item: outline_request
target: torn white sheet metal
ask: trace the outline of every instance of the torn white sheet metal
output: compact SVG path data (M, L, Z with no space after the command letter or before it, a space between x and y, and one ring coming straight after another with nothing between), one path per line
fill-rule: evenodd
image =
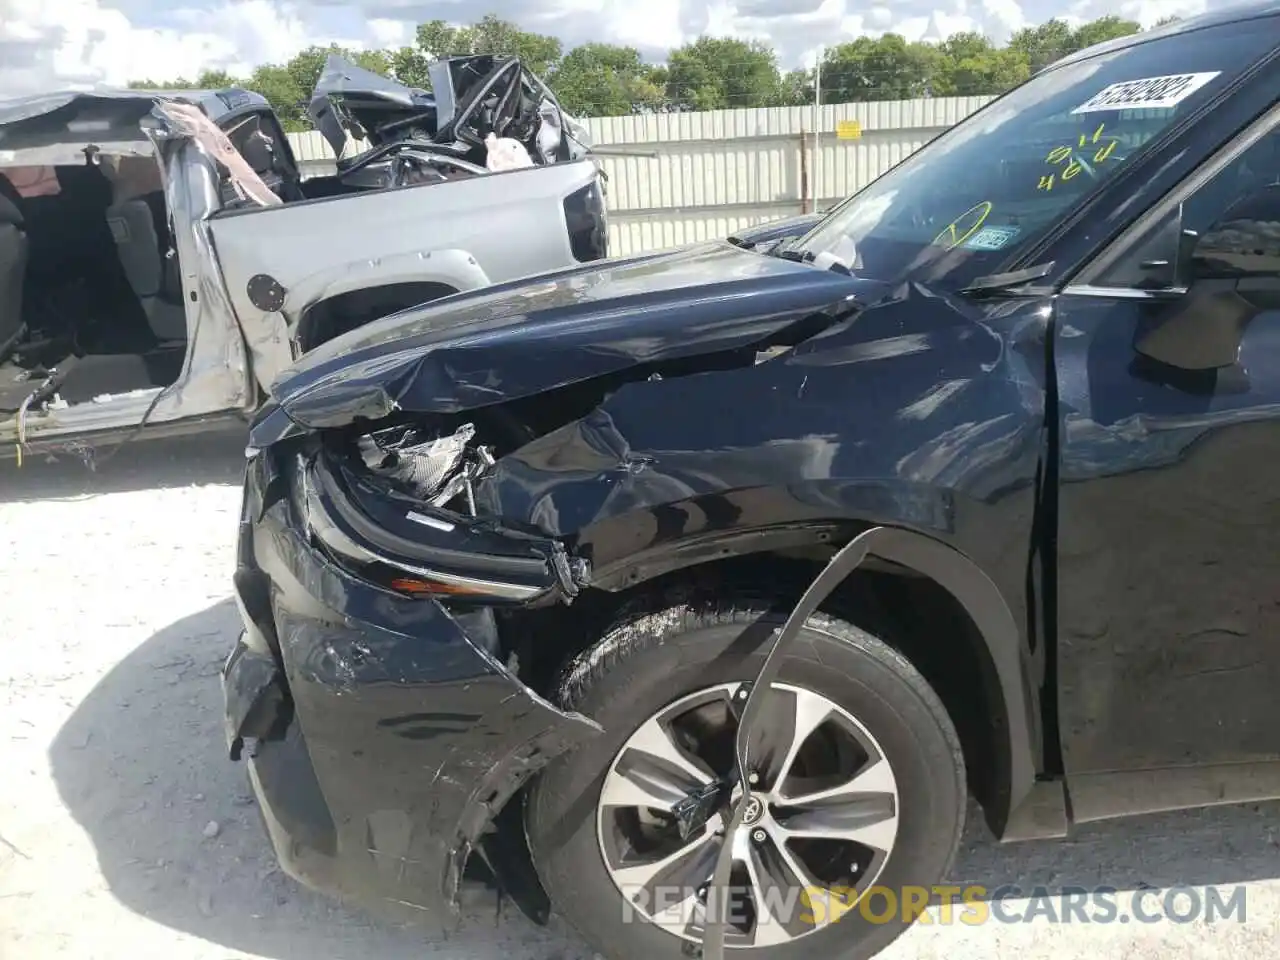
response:
M264 207L281 205L282 201L261 179L235 148L226 134L198 108L190 104L175 102L159 102L155 109L176 130L196 141L205 153L223 165L229 171L233 185L242 195Z

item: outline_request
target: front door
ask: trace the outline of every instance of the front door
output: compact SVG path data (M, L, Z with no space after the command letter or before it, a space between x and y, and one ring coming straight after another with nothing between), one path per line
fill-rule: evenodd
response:
M1054 350L1060 408L1058 626L1060 730L1069 788L1075 775L1139 769L1150 770L1149 791L1159 793L1160 772L1190 765L1233 765L1280 759L1280 309L1250 310L1235 366L1192 370L1208 355L1213 305L1194 284L1185 292L1150 280L1162 270L1152 252L1182 203L1182 228L1205 233L1236 199L1280 180L1280 123L1274 110L1152 211L1151 217L1103 256L1109 264L1064 290L1057 304ZM1160 798L1113 798L1117 806L1161 806ZM1213 802L1212 789L1195 802ZM1280 256L1274 280L1280 290Z

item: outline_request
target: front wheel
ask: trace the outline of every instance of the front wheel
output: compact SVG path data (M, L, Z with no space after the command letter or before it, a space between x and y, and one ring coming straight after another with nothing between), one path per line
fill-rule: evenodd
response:
M906 928L925 895L948 869L962 831L966 797L962 754L954 728L937 695L908 661L882 641L841 620L815 614L797 637L768 693L750 748L752 790L745 822L734 838L726 942L742 960L857 960L875 955ZM696 955L708 906L708 885L737 793L732 780L734 740L745 681L753 680L785 616L746 603L695 608L683 605L621 622L569 669L558 693L563 706L595 718L606 730L595 742L552 763L534 783L527 801L527 827L532 856L556 911L609 960L666 960ZM693 792L721 781L721 800L701 817L676 817L677 803Z

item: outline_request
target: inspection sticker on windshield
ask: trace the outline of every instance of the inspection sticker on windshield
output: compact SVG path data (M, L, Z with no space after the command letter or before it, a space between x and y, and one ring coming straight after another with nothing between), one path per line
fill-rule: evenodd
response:
M1143 109L1165 109L1172 108L1203 87L1219 75L1220 71L1215 71L1151 77L1111 84L1074 109L1072 114L1080 114L1092 112Z
M1020 228L1011 226L989 226L981 229L961 245L967 249L983 251L994 251L1002 248L1014 239L1020 231Z

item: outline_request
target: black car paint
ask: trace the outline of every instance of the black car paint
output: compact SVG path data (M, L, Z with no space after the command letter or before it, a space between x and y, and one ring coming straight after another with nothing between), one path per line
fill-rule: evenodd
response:
M1003 705L991 745L1002 786L989 811L994 828L1003 830L1040 770L1038 689L1042 664L1021 639L1036 471L1044 448L1045 313L1012 303L977 303L907 284L897 289L719 244L625 264L605 264L538 283L405 312L320 348L275 388L275 402L250 431L258 465L275 462L282 418L301 431L387 415L444 414L587 380L620 377L625 381L599 407L505 456L476 491L480 512L563 541L617 588L696 560L699 547L738 553L833 525L837 536L880 522L899 528L903 555L886 557L946 585L982 630L992 702ZM459 755L473 758L451 778L477 797L498 754L476 763L473 753L501 727L478 720L518 690L509 674L481 685L492 665L435 601L382 598L330 565L324 570L282 497L254 525L253 568L274 585L296 584L256 621L283 626L277 645L300 716L334 716L258 746L254 770L292 763L316 770L296 782L320 781L329 810L398 810L406 823L418 823L424 798L391 785ZM365 899L379 890L371 860L400 855L353 835L301 860L293 843L285 866L309 883L339 893L355 893L342 878L360 877ZM408 754L385 721L410 712L408 703L443 698L472 719L455 728L432 727ZM468 839L413 853L449 862L442 875L405 882L420 907L448 902ZM462 837L458 824L497 808L493 802L480 808L457 802L430 822L433 837ZM628 372L701 356L721 369L635 379ZM434 653L405 651L405 634L386 632L389 623L457 654L451 666ZM298 801L260 788L269 823ZM503 714L505 750L533 736ZM454 310L477 318L444 332L432 320ZM274 482L255 466L247 482L256 499ZM350 776L370 751L378 752L377 771ZM290 664L329 663L320 676ZM408 332L409 341L386 336L392 325ZM355 626L331 627L341 610ZM341 689L332 701L323 696L326 682Z
M713 556L769 549L808 535L842 539L874 526L892 528L901 547L876 554L933 579L955 597L978 629L987 671L1001 790L985 806L990 825L1005 838L1059 834L1069 809L1076 822L1146 810L1280 795L1280 751L1273 742L1276 613L1267 605L1275 552L1266 550L1280 390L1275 313L1256 318L1241 345L1248 381L1197 388L1151 379L1135 359L1135 333L1151 307L1133 296L1082 296L1069 286L1076 270L1274 100L1276 69L1269 63L1212 105L1213 121L1176 128L1140 165L1115 179L1013 267L1052 261L1042 286L982 299L909 283L879 284L718 244L585 268L454 298L380 322L307 359L276 387L276 404L255 423L248 496L273 502L241 535L253 538L240 583L287 584L282 609L246 613L247 623L282 624L281 638L244 641L282 660L299 714L337 712L281 739L259 742L254 772L310 754L324 804L348 830L345 840L298 858L300 836L325 833L267 814L285 866L311 884L366 899L406 900L430 909L450 901L462 859L504 797L533 766L519 749L546 736L543 758L590 734L589 725L540 701L437 601L393 598L351 578L314 551L271 464L297 474L296 453L314 430L389 416L468 414L591 381L603 384L600 402L502 457L477 492L481 512L538 532L590 562L592 585L614 591ZM462 722L425 721L426 734L406 749L386 723L421 711L424 702ZM364 823L381 810L418 846L372 839ZM437 797L421 778L440 762L450 778ZM407 881L389 879L411 853L426 858ZM260 784L264 807L287 806ZM247 735L271 736L265 721Z
M346 425L358 418L378 420L395 413L453 413L517 399L647 365L752 347L867 289L878 290L877 284L854 283L833 273L817 276L806 266L743 252L722 241L685 251L626 261L606 261L528 282L492 287L475 296L452 297L363 326L308 353L272 386L272 397L292 421L311 429ZM688 312L691 301L700 304L696 316Z
M249 463L234 586L247 629L223 670L233 754L250 738L250 768L268 829L285 870L334 895L441 914L455 898L468 855L500 808L527 778L560 753L599 733L589 718L563 713L529 690L464 629L465 618L432 601L397 597L353 577L309 545L293 499L283 494L303 481L297 463L259 456Z

